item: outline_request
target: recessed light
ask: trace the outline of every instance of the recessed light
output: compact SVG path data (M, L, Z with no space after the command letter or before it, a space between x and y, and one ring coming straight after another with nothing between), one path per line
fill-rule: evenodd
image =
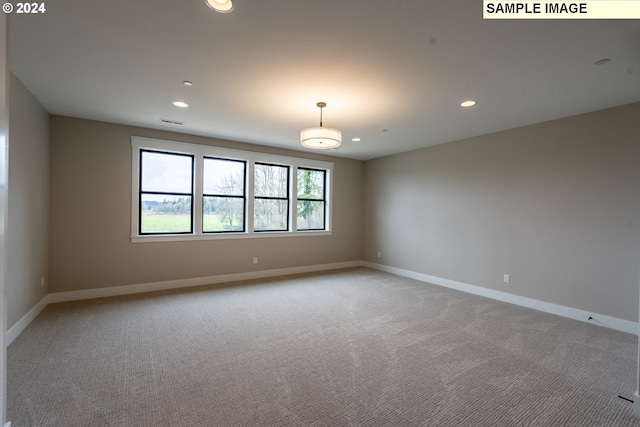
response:
M184 108L188 107L189 105L187 103L180 101L176 101L172 103L174 104L173 105L177 107Z
M476 101L472 100L466 100L460 104L460 106L465 107L470 107L476 105Z
M193 83L190 81L184 81L183 83L184 85L189 87L193 86Z
M359 138L355 137L357 138L352 138L352 142L361 142L361 138Z
M594 65L600 66L601 65L608 64L606 63L610 62L610 59L606 58L604 58L595 62Z
M205 0L205 3L212 9L218 12L222 13L226 13L231 12L234 8L231 0Z

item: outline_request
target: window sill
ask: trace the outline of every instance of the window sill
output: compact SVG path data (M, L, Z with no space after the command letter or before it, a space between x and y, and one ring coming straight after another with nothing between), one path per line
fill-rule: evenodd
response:
M243 233L200 234L196 235L191 234L187 235L179 234L131 236L131 242L134 243L171 242L184 241L223 240L242 239L271 238L309 237L320 236L331 236L333 231L298 231L294 232L265 232Z

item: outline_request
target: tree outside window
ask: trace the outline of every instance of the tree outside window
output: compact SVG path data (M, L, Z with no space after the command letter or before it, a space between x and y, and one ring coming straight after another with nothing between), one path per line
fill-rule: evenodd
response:
M245 230L245 216L246 204L245 191L246 161L204 157L203 170L203 232L236 232Z
M298 168L297 173L297 230L325 230L325 203L326 171L306 168Z
M259 163L255 163L254 174L254 231L287 231L289 227L289 166L284 166Z

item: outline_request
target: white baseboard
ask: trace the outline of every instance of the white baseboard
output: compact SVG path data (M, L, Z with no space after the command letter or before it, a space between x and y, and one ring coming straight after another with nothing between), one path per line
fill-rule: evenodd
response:
M358 267L362 266L362 261L333 263L278 269L223 275L176 280L138 284L114 287L55 293L49 294L38 303L14 325L7 331L6 340L7 347L17 338L49 303L54 303L89 299L132 294L197 286L230 282L313 272L325 271L346 268Z
M434 284L549 313L577 320L588 322L589 316L595 320L595 324L628 333L638 335L638 323L551 303L520 296L425 274L365 261L351 261L346 262L287 268L232 274L185 279L76 291L53 293L46 296L13 326L7 331L7 346L13 342L49 303L54 303L124 295L206 285L297 274L323 271L364 266L373 269Z
M638 417L640 417L640 394L636 391L633 398L633 414Z
M7 347L13 342L42 311L50 302L50 295L47 295L30 310L17 322L7 331L6 338L6 343Z
M296 267L241 273L184 279L130 285L114 287L65 292L49 294L51 303L63 302L97 298L132 294L173 289L231 282L305 273L323 271L362 266L362 261L353 261L349 262L344 262Z
M494 290L425 274L365 261L362 265L374 269L422 281L505 302L553 314L572 319L591 323L631 334L638 335L639 331L639 323L600 314L551 303ZM594 319L589 322L589 318Z

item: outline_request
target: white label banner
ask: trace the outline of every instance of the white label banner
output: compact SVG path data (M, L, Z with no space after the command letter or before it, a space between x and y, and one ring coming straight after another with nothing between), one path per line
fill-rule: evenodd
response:
M572 1L535 1L531 0L523 1L497 1L483 0L483 19L640 19L640 0L594 0Z

